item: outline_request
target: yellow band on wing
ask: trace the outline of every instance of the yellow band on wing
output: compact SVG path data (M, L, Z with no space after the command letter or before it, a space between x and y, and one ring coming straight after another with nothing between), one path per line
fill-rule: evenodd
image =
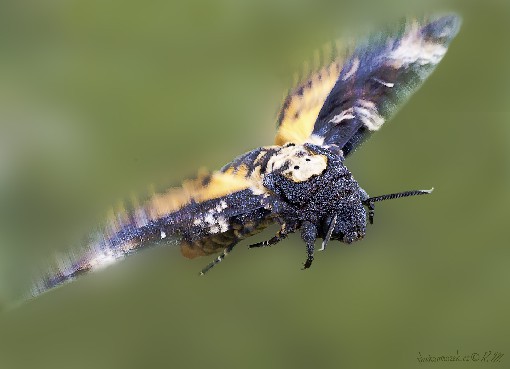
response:
M146 209L151 219L157 219L174 212L178 210L193 200L198 203L217 198L239 191L249 188L252 184L245 176L236 174L216 172L209 174L203 171L199 175L197 179L185 181L181 188L173 188L163 194L156 194L148 201Z

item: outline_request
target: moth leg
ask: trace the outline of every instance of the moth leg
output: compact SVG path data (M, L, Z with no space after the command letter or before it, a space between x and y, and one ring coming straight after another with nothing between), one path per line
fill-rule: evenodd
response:
M317 251L324 251L327 245L330 240L332 234L336 225L337 219L337 214L335 214L329 226L329 228L325 237L323 240L321 248Z
M283 240L288 236L288 234L285 229L285 225L283 225L283 227L279 230L275 236L268 240L249 245L249 248L253 248L270 246L274 245Z
M317 227L312 223L308 221L303 221L301 228L301 237L306 243L307 254L307 258L304 264L303 269L308 269L311 265L313 261L314 257L314 244L317 237Z
M233 249L236 244L237 244L237 240L231 244L226 248L223 251L220 255L205 267L201 270L199 274L202 276L204 275L217 264L221 262Z
M287 234L281 234L279 231L275 236L268 240L249 245L248 247L250 248L254 248L272 246L278 243L283 240L287 237Z
M268 240L256 243L249 246L249 248L263 247L270 246L274 245L281 241L285 239L289 234L294 232L296 227L294 225L290 226L286 223L282 223L280 230L277 232L275 236Z

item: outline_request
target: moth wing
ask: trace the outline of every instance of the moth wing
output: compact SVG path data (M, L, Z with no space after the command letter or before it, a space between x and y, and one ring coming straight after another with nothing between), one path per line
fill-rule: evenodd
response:
M147 208L152 219L158 219L161 229L168 229L168 233L178 232L183 237L181 248L183 255L189 258L211 254L262 230L272 222L271 213L266 207L268 195L262 185L249 175L244 165L236 170L228 169L228 165L220 171L200 175L197 179L185 182L181 188L172 190L167 193L153 197Z
M184 181L181 187L172 188L163 193L153 194L145 201L141 202L133 198L130 204L120 204L110 211L106 223L84 241L82 249L71 249L67 254L59 255L49 266L48 270L37 274L30 295L35 296L87 273L100 269L161 241L170 242L180 245L182 254L189 258L214 253L224 248L240 236L247 237L261 230L272 222L271 212L265 208L267 196L256 187L251 179L241 172L212 172L202 171L195 179Z
M306 126L310 133L306 140L320 145L336 145L342 149L344 156L348 155L368 137L372 132L377 131L418 88L431 73L444 56L450 43L457 33L461 22L455 14L438 17L420 20L414 19L405 20L397 28L384 32L374 34L365 41L358 44L344 60L334 84L326 96L311 129L308 120ZM278 131L277 142L292 139L292 131L301 132L303 124L286 124L282 134ZM290 101L298 99L298 95L294 94ZM292 112L289 103L286 111Z
M450 43L457 33L460 25L460 19L454 15L449 15L430 20L420 21L413 19L405 21L397 30L374 35L364 43L360 44L346 62L335 85L331 91L319 113L311 136L313 141L318 141L325 145L336 145L343 150L344 156L348 155L372 133L378 130L397 110L407 98L412 95L431 73L444 56Z
M317 116L328 95L334 86L345 62L353 49L353 43L339 41L326 44L321 50L316 52L315 60L315 65L311 73L307 62L304 67L301 79L297 74L295 78L297 82L295 86L289 90L278 113L277 124L278 129L275 140L275 145L283 145L290 142L300 144L306 143L312 133Z

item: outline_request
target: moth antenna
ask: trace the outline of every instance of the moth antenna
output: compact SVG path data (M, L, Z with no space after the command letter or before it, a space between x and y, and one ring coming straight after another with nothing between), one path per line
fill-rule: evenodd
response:
M374 214L375 209L374 204L376 202L405 197L421 195L429 194L433 192L434 188L429 189L431 190L415 190L407 191L396 193L383 195L369 198L363 201L363 205L367 206L369 210L369 220L370 224L373 224Z
M383 195L375 197L372 197L366 200L367 201L375 202L405 197L420 195L429 194L433 192L434 188L429 189L431 190L415 190L407 191L396 193Z

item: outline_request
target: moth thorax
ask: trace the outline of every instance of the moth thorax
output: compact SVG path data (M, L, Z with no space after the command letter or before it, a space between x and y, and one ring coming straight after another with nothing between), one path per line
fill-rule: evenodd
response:
M327 167L327 158L322 155L313 154L301 145L293 145L291 144L283 148L269 160L267 166L268 172L281 171L282 175L294 182L300 183L308 180L314 176L322 174Z

